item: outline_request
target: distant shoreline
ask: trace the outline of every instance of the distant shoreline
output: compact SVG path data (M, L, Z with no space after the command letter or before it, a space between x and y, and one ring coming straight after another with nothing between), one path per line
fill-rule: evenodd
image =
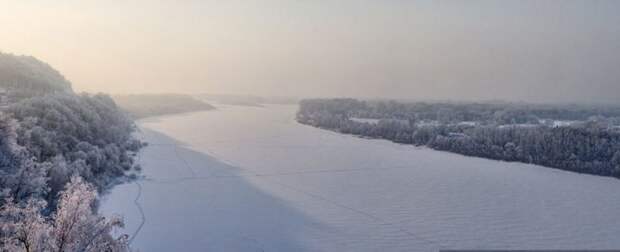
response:
M196 99L189 95L177 94L134 94L130 95L115 95L113 98L119 107L130 115L133 119L137 120L152 117L192 112L211 110L215 109L215 106L200 100Z

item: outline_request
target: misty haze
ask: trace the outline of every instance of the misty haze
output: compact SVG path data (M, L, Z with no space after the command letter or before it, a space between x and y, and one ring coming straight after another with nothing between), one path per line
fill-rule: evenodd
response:
M573 0L442 1L354 0L330 1L238 0L34 1L0 0L0 207L0 251L276 251L620 250L620 209L620 87L620 2Z

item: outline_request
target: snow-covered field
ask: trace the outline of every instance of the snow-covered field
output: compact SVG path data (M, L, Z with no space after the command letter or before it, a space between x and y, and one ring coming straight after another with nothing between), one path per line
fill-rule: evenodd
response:
M131 245L143 251L433 251L447 249L620 249L620 180L561 171L537 166L480 159L378 140L363 139L297 124L294 120L295 106L273 105L264 107L220 106L217 110L148 119L140 122L144 137L151 143L140 156L145 179L135 183L117 186L105 197L101 210L107 214L116 213L125 215L127 226L123 232L136 235Z

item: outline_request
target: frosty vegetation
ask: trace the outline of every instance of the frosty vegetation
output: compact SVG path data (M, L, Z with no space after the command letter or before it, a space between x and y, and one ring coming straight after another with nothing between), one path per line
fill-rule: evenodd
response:
M123 251L128 250L126 234L114 239L110 234L113 229L124 226L122 220L117 217L107 219L97 215L92 210L95 206L97 195L95 188L85 182L78 176L73 176L60 195L58 207L50 217L46 217L40 214L46 209L46 203L43 199L30 198L24 202L16 203L12 199L7 200L0 213L3 219L1 228L3 233L1 242L5 251Z
M144 145L132 136L135 124L120 110L109 96L101 94L93 95L73 93L64 77L47 65L31 57L0 54L0 88L4 89L10 103L0 111L0 251L127 251L127 236L113 237L109 231L123 224L121 219L100 217L96 212L97 194L126 177L128 171L135 169L134 160L135 153Z
M17 56L0 52L0 88L10 90L12 94L8 97L13 100L17 100L38 95L42 95L54 92L71 92L71 84L60 74L46 63L42 62L31 56Z
M434 149L493 159L537 164L572 171L599 175L620 177L620 107L609 106L547 105L491 103L487 104L476 103L464 104L442 103L407 103L375 101L360 101L353 99L313 99L301 101L297 119L301 123L345 133L375 138L387 139L395 142L427 146ZM375 123L363 119L375 119Z

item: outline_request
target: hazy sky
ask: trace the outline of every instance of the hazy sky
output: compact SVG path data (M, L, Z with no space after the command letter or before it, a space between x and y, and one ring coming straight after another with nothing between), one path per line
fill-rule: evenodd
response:
M427 99L489 99L575 101L620 101L620 1L542 1L536 0L486 1L332 0L264 0L248 1L226 0L141 0L73 1L51 0L0 0L0 51L32 55L51 64L71 80L77 90L119 93L128 92L199 92L268 95L385 97Z

